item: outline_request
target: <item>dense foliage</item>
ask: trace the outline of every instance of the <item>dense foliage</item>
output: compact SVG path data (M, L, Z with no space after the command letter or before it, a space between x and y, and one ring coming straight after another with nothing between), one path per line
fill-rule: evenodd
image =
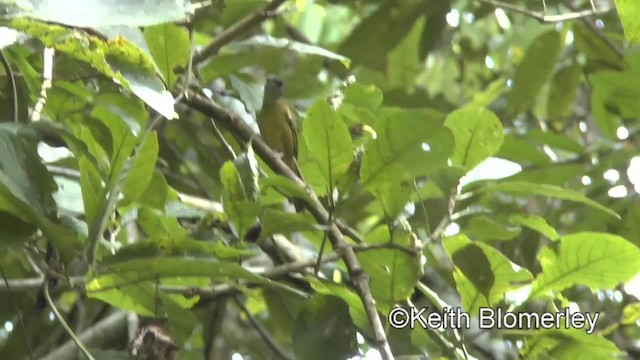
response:
M198 3L181 0L101 0L73 2L58 0L1 0L0 5L0 273L0 358L191 359L416 359L429 358L468 359L610 359L640 356L640 280L633 280L640 272L640 161L637 144L640 126L640 7L635 1L525 0L503 3L491 0L404 0L298 1L218 0ZM258 136L256 123L267 75L278 75L297 114L300 180ZM521 314L598 314L593 330L581 325L482 327L477 315L490 309ZM388 318L397 309L427 308L421 320L452 308L472 315L469 327L395 329ZM290 201L293 197L306 203L304 212L294 213Z

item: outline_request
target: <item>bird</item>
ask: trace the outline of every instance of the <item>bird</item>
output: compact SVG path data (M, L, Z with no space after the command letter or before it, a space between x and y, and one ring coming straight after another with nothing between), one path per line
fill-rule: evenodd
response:
M284 82L279 78L275 76L269 76L264 86L264 94L262 106L257 118L258 127L262 138L267 145L273 150L280 155L284 163L300 178L303 179L297 163L298 149L298 136L296 122L292 109L288 102L283 98L284 90ZM300 212L305 208L300 198L292 200L297 212Z

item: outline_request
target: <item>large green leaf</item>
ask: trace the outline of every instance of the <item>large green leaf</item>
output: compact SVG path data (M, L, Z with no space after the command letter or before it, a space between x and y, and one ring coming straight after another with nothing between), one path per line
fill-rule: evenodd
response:
M585 285L593 289L600 288L611 288L622 282L627 281L637 274L640 267L640 249L620 236L604 233L584 232L564 236L557 242L551 243L538 254L538 259L542 267L542 272L535 280L532 287L530 297L541 296L551 291L559 291L574 285Z
M588 334L583 330L572 329L568 330L551 329L537 331L525 339L525 345L521 352L522 358L526 360L534 360L543 358L565 360L569 360L584 357L587 353L589 358L596 359L619 359L622 354L613 342L600 335Z
M57 210L52 194L56 189L56 184L50 174L40 160L34 144L5 129L0 129L0 211L5 213L4 221L15 217L17 221L10 226L19 231L13 234L18 238L2 237L5 242L20 240L32 230L27 223L33 224L40 228L44 235L53 245L65 263L69 262L78 255L83 243L74 231L57 224L56 214Z
M631 43L636 43L640 42L640 25L637 20L640 16L640 5L638 2L631 0L615 0L615 5L624 29L625 39Z
M422 275L421 254L418 250L415 255L395 249L377 249L356 254L364 270L371 278L371 291L376 301L377 308L384 313L388 313L395 304L407 300L413 293L414 287ZM366 236L365 243L372 245L376 244L381 245L392 241L396 245L402 246L408 250L415 249L417 245L415 235L409 232L399 229L394 231L392 240L387 227L378 227Z
M407 180L412 180L415 176L425 175L445 166L453 148L453 137L448 129L442 126L441 120L430 117L425 112L394 109L388 109L382 113L383 118L375 127L376 137L369 140L365 146L362 164L360 171L361 181L364 187L373 188L382 185Z
M521 181L513 181L511 182L503 182L486 186L480 189L481 192L494 191L505 192L517 194L534 195L541 195L571 201L578 202L595 208L608 213L618 218L621 218L616 212L592 200L583 194L573 190L564 188L557 186L545 184L540 184Z
M190 53L190 46L188 34L186 30L173 24L163 24L145 28L144 32L144 36L149 47L149 49L169 88L171 88L178 78L174 71L178 66L185 67L189 59Z
M139 149L136 157L134 158L127 176L123 181L122 192L128 200L134 200L143 194L152 179L159 150L157 136L156 132L150 132L145 138Z
M357 353L355 330L349 314L349 307L343 300L337 297L318 294L310 298L296 320L292 335L293 348L297 358L313 360L328 359L346 359Z
M535 103L544 85L552 74L562 46L561 40L561 36L556 30L551 30L542 34L535 39L527 49L525 56L521 63L519 64L513 79L513 87L508 97L510 113L516 115L531 108Z
M350 134L346 126L339 115L326 101L319 99L309 108L303 127L303 135L312 158L317 165L327 184L332 187L336 184L338 178L344 174L353 160L353 147Z
M582 80L582 67L576 63L562 67L558 70L554 77L548 94L547 105L547 116L552 120L561 122L572 113L573 105L578 93L578 88Z
M480 307L494 306L503 299L505 293L515 288L518 283L527 282L533 278L529 271L513 263L501 253L487 244L476 242L472 242L464 235L457 235L443 240L444 248L456 267L453 275L456 282L456 286L461 297L464 310L473 315L477 314Z
M499 119L491 112L481 108L476 109L469 109L457 110L448 115L445 121L445 125L451 130L455 140L455 148L451 159L454 165L470 170L487 158L495 154L501 147L503 140L503 129Z
M260 210L260 205L255 200L251 185L252 181L250 184L244 183L239 170L233 162L227 160L220 170L220 178L224 188L222 199L223 207L228 218L233 231L238 239L243 238L249 227L253 225Z
M162 82L155 73L156 66L149 54L139 48L122 36L117 36L113 39L105 41L82 30L65 28L59 25L43 23L26 19L15 19L11 22L11 26L40 40L43 44L78 60L89 64L98 71L114 80L131 91L151 107L168 119L173 119L175 115L172 95L165 88Z
M192 6L188 0L146 0L133 2L126 0L89 0L78 2L72 4L73 10L69 9L70 4L65 0L48 0L44 1L30 0L10 1L7 12L14 16L31 17L42 21L58 23L78 27L123 26L145 26L169 22L184 21L193 10Z

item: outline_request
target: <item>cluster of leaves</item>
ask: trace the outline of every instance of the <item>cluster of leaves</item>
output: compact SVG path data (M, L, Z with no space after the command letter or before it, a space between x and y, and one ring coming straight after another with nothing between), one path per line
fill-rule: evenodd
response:
M97 327L117 309L164 321L184 360L239 353L256 358L293 355L301 359L345 359L377 345L365 303L351 285L347 268L326 242L328 224L320 223L312 210L299 215L282 209L287 198L317 196L355 250L382 320L396 306L459 307L474 316L482 306L539 313L567 307L603 314L594 335L579 329L527 329L511 332L471 329L464 338L457 329L395 329L383 320L390 347L397 357L491 358L498 354L537 358L571 359L587 351L596 358L616 358L624 351L636 351L638 304L633 292L620 286L640 272L637 194L614 200L607 193L613 185L629 186L632 180L601 180L606 169L626 173L636 148L640 67L638 53L621 45L637 41L639 9L629 1L615 1L621 21L605 12L594 26L588 19L545 26L525 14L498 15L490 1L431 1L295 2L276 18L267 20L260 1L242 0L211 4L194 12L188 1L91 1L68 13L63 2L1 1L2 25L20 32L1 52L13 67L0 85L0 257L2 274L12 286L1 287L0 316L13 330L0 333L0 354L7 358L58 356L69 334L37 304L42 281L33 286L23 285L44 273L59 280L51 289L55 305L77 332ZM191 98L213 93L210 100L254 128L265 72L283 76L287 95L301 111L298 161L308 192L270 168L231 123L180 102L187 83ZM48 91L41 121L29 122L29 111L41 97L44 47L57 51L52 86ZM192 57L191 45L204 47L224 37L211 35L244 23L248 15L256 25L230 38L211 58ZM520 172L498 180L482 165L499 157L520 166ZM285 241L303 255L284 260L274 237L300 238ZM327 259L316 276L307 271L322 248ZM128 341L115 335L104 348L124 350ZM173 23L192 16L193 33ZM95 357L115 358L123 355L92 348ZM560 2L548 1L547 8L568 11ZM618 133L622 127L629 133L627 142ZM304 264L289 270L287 261ZM522 10L537 5L521 1Z

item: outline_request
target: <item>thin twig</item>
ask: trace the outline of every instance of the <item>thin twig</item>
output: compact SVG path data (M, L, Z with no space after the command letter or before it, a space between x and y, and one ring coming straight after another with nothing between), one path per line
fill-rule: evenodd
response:
M47 301L51 309L57 318L60 323L78 347L84 353L87 358L91 360L95 360L89 351L85 347L80 340L66 322L63 317L58 310L50 296L49 291L49 282L47 278L45 278L44 289L44 294Z
M12 89L13 97L13 119L15 123L19 123L19 117L18 119L19 112L18 95L16 83L14 74L11 67L10 63L5 56L1 48L0 49L0 60L5 70L5 72L8 77L9 82Z
M41 87L40 94L38 99L34 107L33 112L31 116L31 121L34 122L39 121L43 110L47 100L47 92L52 86L53 69L55 52L53 48L44 48L44 58L43 81Z
M611 8L597 10L593 9L571 12L571 13L555 15L547 15L543 12L534 11L511 4L500 1L492 0L477 0L487 4L531 17L543 23L553 23L578 19L605 14L612 10Z
M233 299L235 303L242 312L247 318L251 324L256 330L260 336L265 342L270 349L280 358L286 360L295 360L292 356L286 353L267 331L257 320L249 311L243 303L234 295Z

